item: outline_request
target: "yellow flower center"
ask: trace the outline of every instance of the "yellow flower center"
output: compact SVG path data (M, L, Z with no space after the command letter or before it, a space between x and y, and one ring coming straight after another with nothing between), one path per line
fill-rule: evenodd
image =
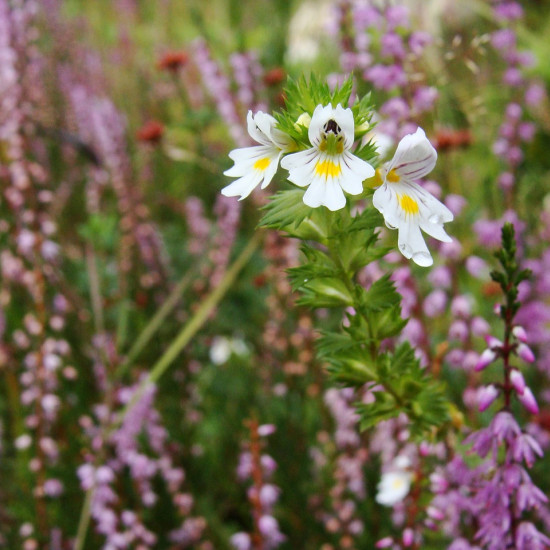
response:
M316 174L322 177L328 178L330 177L332 178L337 176L341 173L341 169L340 164L335 163L329 160L325 160L327 161L322 161L317 163L315 169Z
M394 478L393 482L392 483L392 488L395 489L399 489L403 487L404 485L404 480L401 478Z
M253 168L261 171L265 171L270 164L271 162L272 161L268 158L263 158L258 160L254 163Z
M389 171L386 176L386 180L392 183L396 183L400 181L400 177L393 169Z
M417 214L419 211L419 207L417 202L408 195L398 195L398 201L401 208L406 214L413 215Z

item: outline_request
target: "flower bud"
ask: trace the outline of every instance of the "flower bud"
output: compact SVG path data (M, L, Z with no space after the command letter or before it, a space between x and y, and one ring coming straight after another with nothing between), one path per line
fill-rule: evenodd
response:
M519 400L527 411L533 414L539 414L539 408L535 398L530 388L529 387L525 387L523 394L517 396Z
M474 371L480 371L484 369L491 363L495 360L497 356L496 352L491 349L486 349L480 356L478 361L475 366Z
M535 361L535 357L531 349L524 343L520 343L517 348L517 353L519 357L523 360L528 363L531 363Z
M512 385L516 391L519 395L523 395L526 385L523 377L520 371L516 369L513 369L510 374L510 381Z
M490 385L485 387L480 388L478 395L478 407L480 412L484 411L492 404L499 394L498 389L494 385Z
M393 539L390 537L385 537L377 542L374 547L378 549L388 548L392 546L393 544Z
M403 532L402 540L405 547L409 547L413 544L414 540L414 531L410 528L406 528Z
M512 332L512 333L518 341L525 343L527 342L527 336L526 332L523 327L522 327L518 325L513 327Z

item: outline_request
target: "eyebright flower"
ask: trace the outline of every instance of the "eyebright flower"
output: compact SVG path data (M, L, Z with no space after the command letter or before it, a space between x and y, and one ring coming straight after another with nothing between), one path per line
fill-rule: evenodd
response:
M350 150L354 142L354 121L351 109L345 109L339 104L334 108L330 104L325 106L319 105L314 110L308 130L308 135L312 148L288 155L281 162L282 167L289 170L289 181L301 187L308 187L303 198L304 203L313 208L323 205L333 212L344 207L346 202L344 191L352 195L357 195L363 192L362 181L374 175L374 169L370 164L352 154Z
M399 143L393 159L376 172L381 182L373 197L373 204L383 215L387 226L391 229L398 229L398 245L401 252L406 258L411 259L420 266L431 266L433 261L420 230L443 242L453 242L443 228L443 224L453 220L453 213L415 181L427 175L435 166L437 154L422 129L418 128L415 133L406 135Z
M258 111L254 116L250 110L247 117L249 135L261 145L236 149L230 152L229 156L235 163L233 167L225 171L224 175L239 178L221 190L222 194L229 197L241 195L239 200L245 199L260 183L262 189L268 186L276 173L279 161L283 151L289 147L291 140L286 134L276 128L276 121L271 115Z

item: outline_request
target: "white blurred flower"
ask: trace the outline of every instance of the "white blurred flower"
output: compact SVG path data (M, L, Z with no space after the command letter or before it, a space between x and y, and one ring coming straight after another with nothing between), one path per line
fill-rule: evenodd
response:
M409 492L413 474L408 469L410 466L410 460L405 456L398 456L394 461L392 470L382 474L381 480L377 486L376 502L385 506L393 506L404 499Z
M392 229L398 228L398 245L401 252L406 258L411 259L420 266L431 266L433 261L422 235L421 229L431 236L443 242L453 242L443 228L443 223L453 221L453 215L450 210L415 181L427 175L435 165L437 154L422 129L418 128L416 132L405 136L399 143L393 159L376 172L380 178L381 184L375 192L373 198L373 204L383 215L387 226Z
M371 165L351 153L350 150L354 142L354 121L351 109L345 109L339 104L334 108L330 105L319 105L315 108L308 130L308 135L312 148L291 154L283 158L280 165L290 171L288 180L301 187L308 187L303 198L304 203L313 208L323 205L333 211L343 208L346 202L344 191L352 195L357 195L363 192L363 180L374 175L374 170Z
M209 352L209 356L212 363L216 365L225 364L232 354L235 354L240 356L248 354L248 348L243 340L239 338L228 338L224 336L216 336L212 341Z
M239 178L221 190L222 194L229 197L240 196L239 200L246 198L259 184L263 190L270 183L276 172L280 158L284 150L290 145L291 141L288 136L276 128L276 121L271 115L258 111L254 116L250 110L247 115L248 131L251 137L260 145L236 149L230 152L229 156L235 163L233 167L225 171L224 175Z

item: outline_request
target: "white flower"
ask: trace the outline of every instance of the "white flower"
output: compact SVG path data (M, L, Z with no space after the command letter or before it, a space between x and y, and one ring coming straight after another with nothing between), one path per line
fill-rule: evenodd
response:
M222 194L229 197L240 195L239 201L245 198L260 184L263 190L270 183L277 170L278 164L283 151L290 145L291 139L285 134L276 128L276 121L271 115L258 111L254 116L250 110L247 116L248 131L250 136L261 145L236 149L230 152L229 156L235 163L233 167L225 171L224 174L231 177L239 178L221 190Z
M354 140L354 121L351 109L343 109L339 103L335 109L330 104L326 106L318 105L314 111L308 130L309 140L313 146L309 149L288 155L281 162L281 166L289 170L289 180L301 187L308 187L303 198L304 203L311 207L325 206L333 211L344 208L346 201L343 191L356 196L363 192L363 180L373 176L375 171L368 163L350 153Z
M412 479L412 473L406 469L410 466L410 461L407 457L397 457L394 462L394 470L382 474L381 480L377 486L378 491L376 497L377 502L385 506L392 506L404 499L409 492ZM402 461L398 460L402 458Z
M392 229L398 228L398 246L404 256L421 266L431 266L433 261L420 230L437 239L444 242L452 241L443 228L443 223L453 221L453 215L450 210L414 181L430 173L435 165L437 153L426 137L422 129L418 128L416 133L407 135L400 141L393 159L378 172L383 184L374 192L373 204L383 215L387 226Z

